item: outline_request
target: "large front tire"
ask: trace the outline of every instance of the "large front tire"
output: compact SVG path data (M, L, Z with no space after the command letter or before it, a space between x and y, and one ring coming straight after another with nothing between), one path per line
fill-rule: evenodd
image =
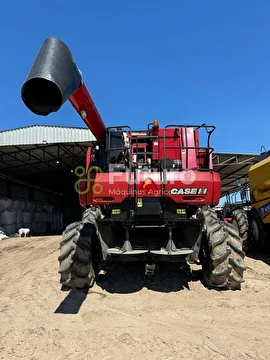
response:
M96 276L93 266L92 255L92 240L94 232L94 227L92 224L79 222L75 222L67 226L66 230L63 233L63 238L60 244L60 255L58 258L59 264L60 282L65 289L86 289L93 286Z
M236 228L231 224L219 221L214 210L210 209L203 211L204 225L204 230L202 242L202 246L201 261L202 265L203 279L207 287L210 288L233 290L241 290L241 285L244 281L243 277L243 273L245 269L244 260L245 254L242 248L242 241Z

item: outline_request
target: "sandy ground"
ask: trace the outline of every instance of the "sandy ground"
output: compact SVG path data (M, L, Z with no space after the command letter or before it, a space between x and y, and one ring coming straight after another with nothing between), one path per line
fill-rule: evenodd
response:
M75 292L61 292L58 274L58 252L60 237L35 237L23 239L17 238L0 241L0 309L1 313L0 330L0 359L54 360L67 359L161 359L183 359L187 360L200 359L270 359L270 257L258 258L246 258L246 281L240 292L219 292L206 289L199 280L200 267L190 276L175 266L163 266L157 271L154 279L144 277L144 268L139 264L113 264L108 268L109 272L86 294Z

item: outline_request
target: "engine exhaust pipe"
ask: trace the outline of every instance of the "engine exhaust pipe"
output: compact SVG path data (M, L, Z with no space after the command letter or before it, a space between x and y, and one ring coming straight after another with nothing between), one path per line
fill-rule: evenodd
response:
M68 99L82 84L82 75L75 63L72 55L68 47L60 40L51 36L44 41L36 57L26 80L21 89L21 96L24 103L32 112L38 115L46 116L53 112L57 112Z

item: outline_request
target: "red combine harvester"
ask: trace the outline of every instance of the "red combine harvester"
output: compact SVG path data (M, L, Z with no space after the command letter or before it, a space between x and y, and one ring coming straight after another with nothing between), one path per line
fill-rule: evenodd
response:
M44 42L39 51L28 76L21 90L22 98L25 104L33 113L44 116L59 110L68 99L97 140L94 146L89 148L86 155L86 166L75 171L80 178L77 182L81 205L85 209L81 221L68 225L64 232L60 247L59 265L60 281L64 287L85 289L92 286L97 275L99 263L110 260L117 261L142 261L145 265L145 273L153 275L157 262L185 262L201 264L205 283L209 288L240 289L243 278L245 254L242 249L242 242L237 230L232 224L219 221L213 207L219 203L221 183L219 174L213 171L212 156L213 150L210 146L210 138L215 126L168 125L161 129L156 119L143 131L134 131L128 126L118 126L106 128L90 95L69 49L60 39L48 38ZM206 130L208 141L207 147L200 147L199 134Z

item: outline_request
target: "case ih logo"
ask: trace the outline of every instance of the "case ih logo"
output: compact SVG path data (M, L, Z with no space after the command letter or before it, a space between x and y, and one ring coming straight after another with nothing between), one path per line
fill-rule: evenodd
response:
M173 195L197 195L201 194L204 195L206 194L208 190L207 187L202 187L200 188L174 188L170 190L170 194Z

